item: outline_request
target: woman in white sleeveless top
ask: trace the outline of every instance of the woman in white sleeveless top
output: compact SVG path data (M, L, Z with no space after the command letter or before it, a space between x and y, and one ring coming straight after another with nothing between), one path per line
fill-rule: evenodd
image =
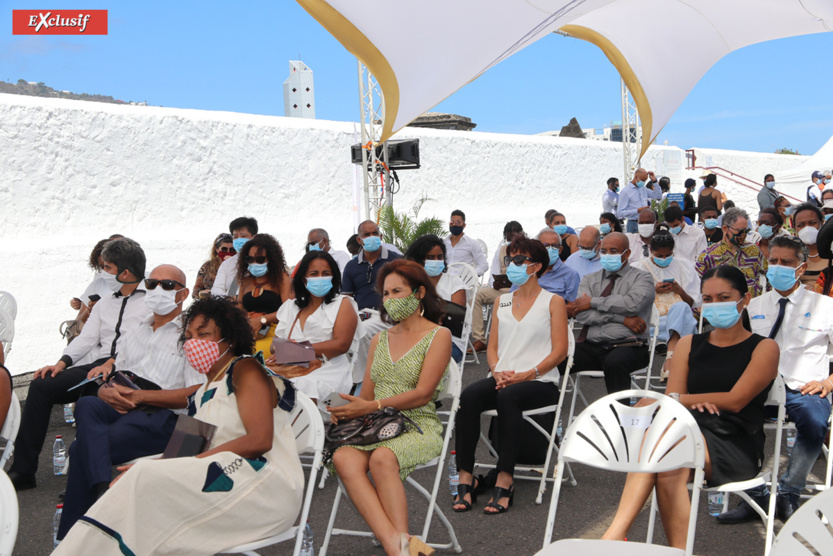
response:
M351 298L339 294L341 283L341 275L336 261L326 251L310 251L301 260L293 278L294 299L283 304L278 311L275 337L297 341L309 341L315 349L317 360L307 368L267 363L272 370L292 380L296 388L314 400L321 400L333 392L349 393L352 386L350 361L347 355L359 324L358 313L355 303Z
M545 272L549 264L548 252L539 241L523 237L513 241L507 250L507 276L519 288L514 292L501 295L495 302L487 356L492 376L470 385L462 394L456 421L456 455L459 472L458 498L454 503L454 511L461 512L470 510L473 497L481 487L473 477L474 455L480 432L480 416L483 411L497 408L498 416L497 424L501 442L497 466L499 473L492 498L483 511L490 515L505 512L511 504L513 493L512 477L520 448L520 431L523 411L554 404L558 399L558 364L566 358L568 346L567 315L564 300L538 286L538 277Z

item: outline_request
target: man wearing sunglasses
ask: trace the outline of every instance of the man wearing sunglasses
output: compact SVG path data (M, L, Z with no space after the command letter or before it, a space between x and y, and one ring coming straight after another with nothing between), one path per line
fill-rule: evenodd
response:
M101 368L105 382L96 396L84 396L77 402L75 413L77 432L69 451L71 462L58 539L62 539L72 526L108 488L113 465L164 451L176 425L178 414L185 413L187 397L197 390L206 378L189 365L180 346L182 303L189 297L185 274L174 265L162 265L155 268L144 282L147 291L144 301L153 312L124 336L119 352ZM131 380L142 389L136 390L117 383L112 374L114 370L132 372ZM90 372L90 378L98 377L97 369Z
M696 262L695 267L700 277L711 268L722 265L729 265L738 268L744 275L753 297L760 295L764 291L760 279L767 273L767 261L757 245L746 241L749 231L749 218L746 212L733 206L724 212L722 227L723 239L718 243L713 244L700 254Z
M38 459L46 435L53 404L71 403L78 400L83 388L70 389L77 386L87 378L88 373L104 364L121 350L125 336L152 313L144 301L145 291L141 285L146 263L145 255L139 244L126 237L107 242L101 254L104 264L102 277L112 293L100 299L95 305L80 335L69 344L57 364L38 369L30 385L15 446L15 459L8 475L17 490L35 488ZM94 361L86 365L73 365L90 354Z
M236 254L225 259L218 269L211 291L212 296L236 296L239 288L236 277L238 264L238 255ZM243 246L258 233L258 224L256 219L251 217L238 217L230 222L229 227L235 252L240 253Z

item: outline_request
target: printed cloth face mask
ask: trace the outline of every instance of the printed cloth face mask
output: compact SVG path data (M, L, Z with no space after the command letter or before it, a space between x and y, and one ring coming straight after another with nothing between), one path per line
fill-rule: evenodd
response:
M386 311L393 321L400 322L406 319L416 312L419 306L420 302L416 297L414 292L403 298L389 298L384 300L383 304Z
M183 349L187 360L190 365L201 374L207 374L211 368L228 350L220 354L219 349L219 344L223 339L218 341L197 339L192 338L185 341L183 345Z

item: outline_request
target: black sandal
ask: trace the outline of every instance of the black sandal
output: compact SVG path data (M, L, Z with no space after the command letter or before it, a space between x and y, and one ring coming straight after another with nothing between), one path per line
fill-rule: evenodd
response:
M472 479L476 482L474 487L470 484L458 483L458 489L457 500L453 501L452 506L453 511L457 513L463 513L472 510L472 504L476 502L478 493L482 483L482 475ZM464 500L464 498L467 494L471 496L471 502ZM457 505L463 505L463 508L456 508Z
M495 487L492 497L492 501L487 504L484 509L484 513L488 515L496 515L504 513L512 506L514 494L514 484L511 484L508 490L501 487ZM497 503L499 499L509 497L508 505L505 507ZM490 508L497 509L497 512L486 511L486 508Z

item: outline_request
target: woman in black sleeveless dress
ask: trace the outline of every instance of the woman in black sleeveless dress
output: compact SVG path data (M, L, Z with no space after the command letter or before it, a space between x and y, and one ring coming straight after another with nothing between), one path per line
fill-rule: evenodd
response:
M780 351L774 341L752 333L744 328L740 316L750 299L744 275L734 267L720 266L709 270L703 277L701 287L704 314L717 329L709 333L683 337L678 343L672 360L666 393L679 396L679 402L691 409L703 434L706 446L705 477L709 484L716 485L753 478L759 473L762 464L764 441L763 427L765 402L771 385L776 376ZM629 474L625 486L616 516L603 538L623 540L656 485L659 509L669 546L685 549L690 505L687 486L694 470L683 468L678 470L657 474Z

